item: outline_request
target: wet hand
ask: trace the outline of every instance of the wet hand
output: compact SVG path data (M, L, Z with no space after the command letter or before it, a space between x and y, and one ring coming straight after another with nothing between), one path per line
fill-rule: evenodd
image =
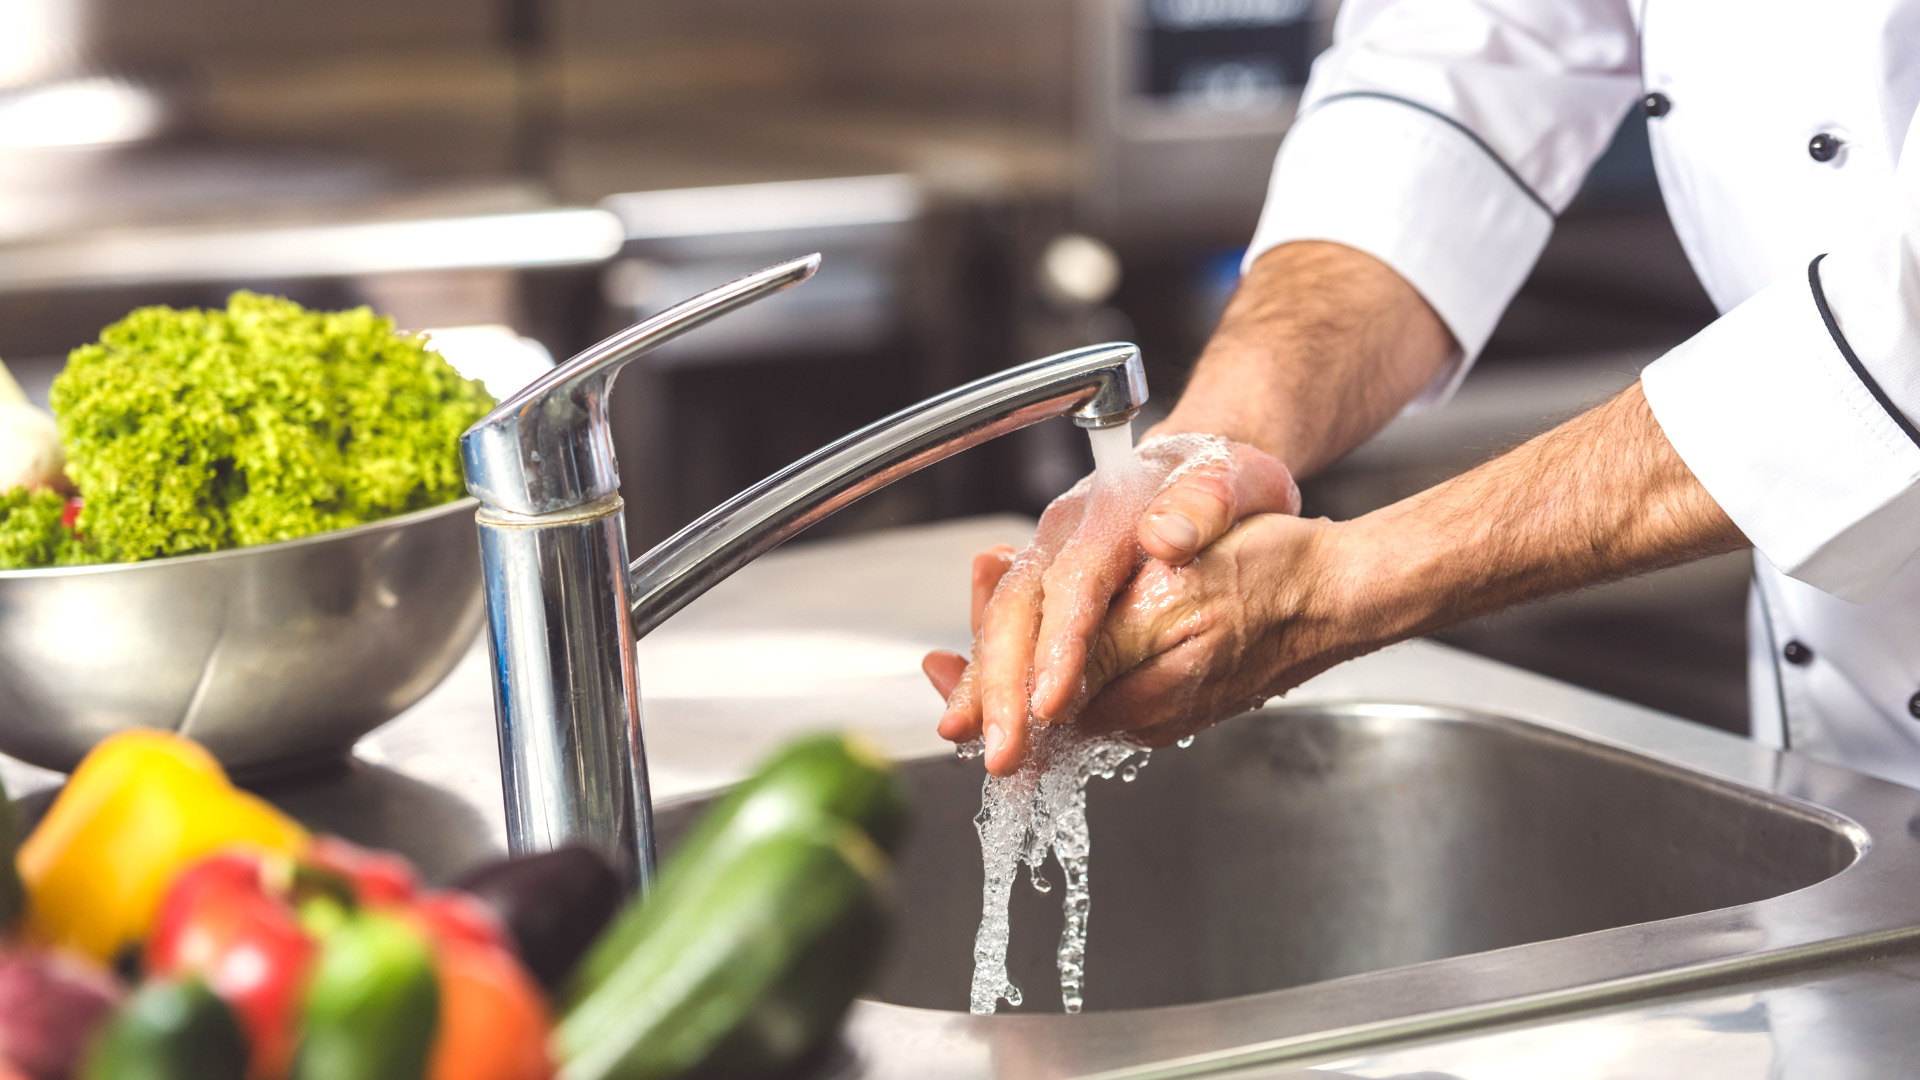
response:
M1111 607L1093 643L1086 673L1086 702L1074 715L1083 729L1093 733L1129 733L1147 746L1163 746L1253 708L1328 668L1382 643L1352 572L1354 538L1342 523L1269 514L1247 519L1183 568L1155 561L1145 565Z
M1029 718L1048 723L1072 714L1087 695L1084 673L1089 649L1112 600L1144 565L1182 566L1249 514L1298 512L1299 493L1284 465L1255 448L1208 436L1174 435L1149 440L1136 449L1134 474L1094 485L1084 481L1048 508L1033 542L1017 555L1005 548L986 553L974 560L974 663L948 651L929 654L923 666L936 689L949 698L939 732L953 742L985 737L987 768L998 776L1014 771L1024 754Z

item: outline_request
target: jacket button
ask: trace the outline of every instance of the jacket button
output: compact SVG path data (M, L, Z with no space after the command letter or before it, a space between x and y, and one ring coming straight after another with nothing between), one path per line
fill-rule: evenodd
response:
M1814 653L1810 648L1797 640L1788 642L1784 647L1783 652L1784 657L1788 662L1797 666L1803 666L1811 663L1814 658Z
M1824 163L1830 162L1836 158L1843 144L1842 140L1832 134L1823 132L1811 137L1808 146L1808 153L1814 161Z
M1641 104L1644 115L1653 118L1663 117L1670 111L1672 104L1669 98L1663 93L1657 91L1646 94L1643 98Z

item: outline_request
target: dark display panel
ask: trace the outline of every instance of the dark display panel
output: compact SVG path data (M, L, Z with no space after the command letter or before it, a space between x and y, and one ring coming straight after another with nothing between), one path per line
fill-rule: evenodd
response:
M1304 83L1312 53L1313 6L1310 0L1141 0L1139 92L1156 99L1230 109L1256 107L1288 94Z

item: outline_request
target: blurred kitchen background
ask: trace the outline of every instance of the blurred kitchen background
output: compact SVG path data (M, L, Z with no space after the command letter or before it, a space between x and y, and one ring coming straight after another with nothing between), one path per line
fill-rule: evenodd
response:
M0 356L40 395L67 352L140 303L215 305L242 286L329 307L369 302L409 326L506 325L559 358L686 295L786 256L823 250L826 266L813 283L702 330L627 370L614 394L628 516L636 550L814 447L923 396L1032 357L1097 340L1136 339L1144 348L1158 402L1171 402L1230 289L1310 57L1326 42L1332 5L1310 0L498 0L3 0L0 4ZM1309 512L1352 516L1458 471L1614 391L1713 315L1664 219L1638 114L1629 117L1456 402L1443 412L1404 420L1308 487ZM1731 730L1745 730L1742 619L1748 561L1738 555L1458 627L1449 642ZM1053 423L973 451L892 487L820 526L833 534L1000 510L1034 514L1091 464L1078 432Z

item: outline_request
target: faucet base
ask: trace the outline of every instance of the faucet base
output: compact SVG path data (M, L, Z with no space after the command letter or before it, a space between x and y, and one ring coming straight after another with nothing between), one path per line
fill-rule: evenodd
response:
M586 843L608 856L630 887L645 889L653 873L651 809L641 728L634 639L628 614L627 553L622 500L616 495L548 515L522 515L484 506L476 516L481 550L509 849L516 853L542 851L572 843Z

